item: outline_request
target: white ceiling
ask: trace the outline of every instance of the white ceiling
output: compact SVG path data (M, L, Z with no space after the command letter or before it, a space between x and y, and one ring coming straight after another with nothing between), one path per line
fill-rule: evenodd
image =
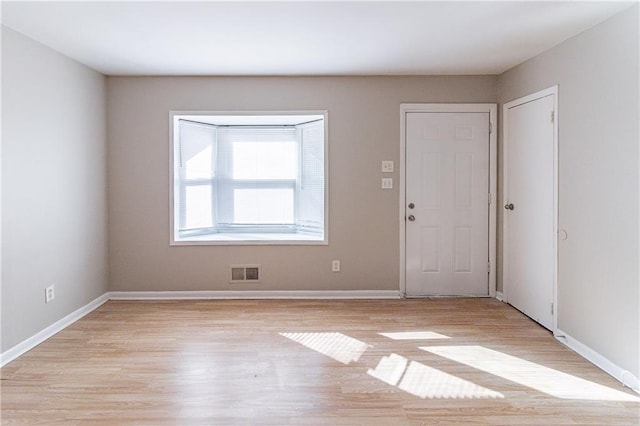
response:
M592 1L494 2L477 1L471 2L436 1L430 2L313 2L301 1L279 2L155 2L85 2L2 2L2 24L28 36L107 75L399 75L498 74L603 21L637 2Z

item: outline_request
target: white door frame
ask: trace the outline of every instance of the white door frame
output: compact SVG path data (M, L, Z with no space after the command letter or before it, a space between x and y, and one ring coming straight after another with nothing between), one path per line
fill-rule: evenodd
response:
M551 331L556 335L558 320L557 280L558 276L558 158L558 85L551 87L511 101L503 105L502 117L503 142L502 147L503 185L502 190L504 195L508 194L508 171L509 167L508 160L508 110L513 107L537 100L550 95L554 95L553 139L553 233L554 237L553 242L553 327ZM508 261L508 215L503 215L502 251L503 265L502 269L503 275L503 290L502 288L503 299L508 302L508 285L509 281L508 276L509 272Z
M451 104L426 103L401 103L400 108L400 157L399 176L400 180L399 193L400 267L399 291L402 297L406 297L406 249L405 245L406 227L406 119L407 113L420 112L459 113L489 113L489 188L491 200L488 204L489 212L489 233L488 237L490 270L489 271L489 297L495 297L496 291L496 230L497 178L497 104L487 103Z

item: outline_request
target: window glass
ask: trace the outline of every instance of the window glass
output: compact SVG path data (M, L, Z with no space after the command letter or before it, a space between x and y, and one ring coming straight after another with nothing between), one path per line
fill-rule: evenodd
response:
M209 228L213 226L212 201L211 187L207 185L200 185L196 186L187 186L185 189L185 204L186 222L184 228L189 229Z
M210 178L213 169L212 158L212 145L203 146L199 152L194 153L194 155L187 159L185 167L185 178L189 179Z
M236 189L234 192L234 224L294 224L294 190L285 188L283 189Z
M233 179L243 179L247 180L252 179L272 180L283 179L296 179L298 167L297 154L297 146L296 142L234 142L232 151L233 159Z

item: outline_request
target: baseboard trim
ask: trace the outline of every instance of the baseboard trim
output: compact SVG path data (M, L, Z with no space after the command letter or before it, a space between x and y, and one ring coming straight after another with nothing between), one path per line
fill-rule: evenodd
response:
M496 291L495 296L496 299L501 302L504 302L504 297L502 292L498 291Z
M621 382L623 386L627 387L640 394L640 380L627 370L620 367L596 351L559 329L555 333L556 339L613 377Z
M343 290L341 291L112 291L110 294L110 300L222 300L237 299L241 300L254 299L400 299L400 293L395 290Z
M109 293L107 292L90 302L86 305L76 310L59 320L27 339L0 354L0 368L33 348L64 329L99 307L109 300Z

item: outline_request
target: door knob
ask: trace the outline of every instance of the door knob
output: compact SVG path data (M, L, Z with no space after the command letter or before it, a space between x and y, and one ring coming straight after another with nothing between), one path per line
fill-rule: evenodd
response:
M415 216L413 215L409 215L408 218L409 221L415 221Z
M512 210L513 212L514 208L514 204L513 203L509 203L504 206L504 208L508 210Z
M409 203L408 206L409 209L414 209L415 205L414 203Z

